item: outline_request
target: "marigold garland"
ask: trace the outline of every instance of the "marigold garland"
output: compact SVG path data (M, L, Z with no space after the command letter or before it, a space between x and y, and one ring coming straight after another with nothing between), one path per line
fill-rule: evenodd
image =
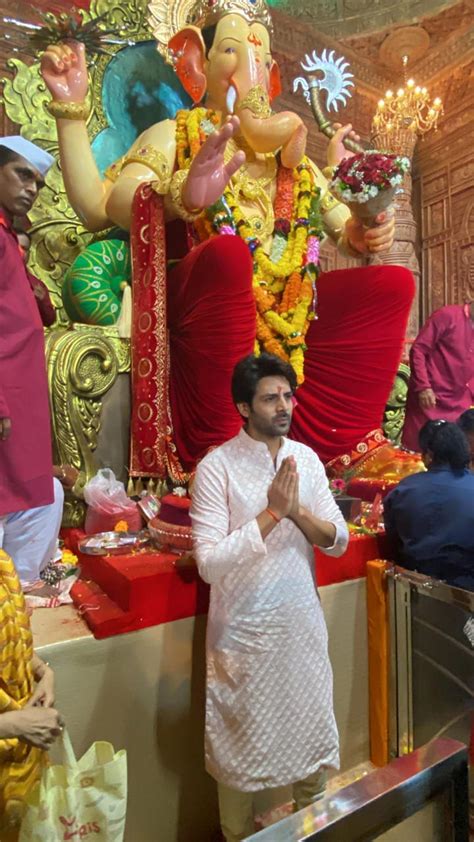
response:
M257 314L256 354L264 350L290 362L296 373L299 384L303 382L305 338L311 320L315 315L315 285L318 274L319 244L323 231L318 190L315 186L309 163L305 160L294 170L278 165L276 200L274 204L275 219L271 257L267 254L244 215L231 182L220 200L200 215L193 224L200 242L221 234L237 234L247 243L254 261L253 284ZM204 108L195 108L190 111L178 111L176 122L177 161L180 169L188 169L209 133L219 124L219 115Z

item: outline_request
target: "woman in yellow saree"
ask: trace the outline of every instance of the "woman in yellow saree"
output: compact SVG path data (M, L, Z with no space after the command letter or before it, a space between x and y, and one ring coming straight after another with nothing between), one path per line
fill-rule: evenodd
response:
M24 799L40 776L46 760L46 751L61 732L62 722L60 715L54 708L54 676L52 670L33 651L33 641L23 593L11 558L0 548L0 841L13 842L17 839L21 818Z

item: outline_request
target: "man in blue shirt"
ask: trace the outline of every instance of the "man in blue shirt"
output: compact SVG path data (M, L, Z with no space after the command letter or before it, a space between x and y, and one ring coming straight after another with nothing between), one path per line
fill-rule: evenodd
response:
M427 471L407 477L385 498L384 507L385 528L394 560L403 567L441 579L452 585L474 591L474 473L469 472L470 453L465 435L456 424L438 420L427 422L420 432L419 441Z

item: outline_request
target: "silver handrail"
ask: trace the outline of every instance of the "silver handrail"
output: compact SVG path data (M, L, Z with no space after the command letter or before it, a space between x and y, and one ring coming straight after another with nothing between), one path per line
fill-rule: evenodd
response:
M351 785L324 797L309 807L247 838L244 842L310 842L358 842L374 838L422 809L430 799L443 795L447 796L450 808L450 833L446 838L447 842L468 842L468 758L466 746L456 741L448 739L438 739L406 756L397 758L384 767L372 772Z
M412 586L421 593L429 592L430 596L441 601L452 604L472 613L474 612L474 592L469 591L449 585L443 581L432 578L426 575L411 571L396 565L392 565L386 569L385 574L388 578L397 581L403 581Z

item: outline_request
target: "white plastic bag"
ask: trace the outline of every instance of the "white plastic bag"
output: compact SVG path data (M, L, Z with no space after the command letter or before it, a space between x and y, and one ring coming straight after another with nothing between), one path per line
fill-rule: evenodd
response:
M59 842L63 840L89 839L98 842L122 842L125 828L127 793L127 760L125 750L116 752L111 744L106 742L95 742L81 759L77 762L68 733L63 733L64 764L45 768L40 782L26 800L26 808L20 831L19 842Z
M101 469L84 487L84 498L88 506L85 524L85 530L87 534L95 534L101 532L113 531L117 522L124 521L128 524L128 530L133 532L141 530L142 522L140 512L136 503L128 498L123 483L117 480L114 473L110 468Z
M131 502L127 496L124 484L116 479L114 472L108 468L99 470L95 476L86 484L83 491L85 502L94 508L99 509L105 513L113 514L130 506Z

